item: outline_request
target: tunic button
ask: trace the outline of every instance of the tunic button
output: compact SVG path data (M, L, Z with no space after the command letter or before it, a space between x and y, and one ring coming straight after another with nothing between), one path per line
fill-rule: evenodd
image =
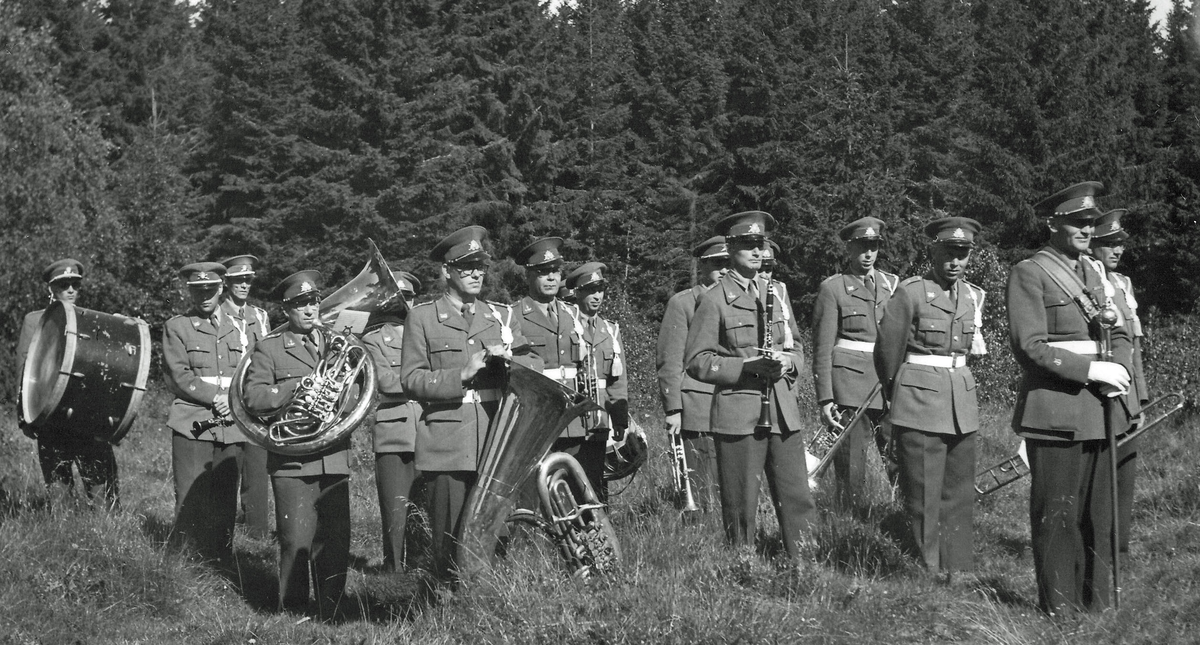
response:
M468 344L474 344L474 340L473 339L469 339L468 342Z
M956 341L959 340L959 336L954 336L953 339L954 340Z

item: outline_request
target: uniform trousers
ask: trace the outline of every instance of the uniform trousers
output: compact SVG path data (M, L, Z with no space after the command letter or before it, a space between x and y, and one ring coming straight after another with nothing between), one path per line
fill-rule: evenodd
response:
M899 485L913 537L925 564L930 570L965 571L973 568L973 510L975 498L974 482L976 454L974 433L955 435L922 432L911 428L897 427L896 448L900 466Z
M1119 551L1124 554L1129 552L1130 536L1136 477L1138 466L1138 451L1141 438L1137 438L1118 449L1118 505Z
M564 452L575 458L580 464L588 480L601 503L607 503L607 485L603 477L607 443L608 431L589 433L587 437L558 438L551 447L551 452Z
M681 435L687 462L694 501L702 510L707 511L713 508L718 500L716 448L711 434L686 430L682 430Z
M189 543L205 558L220 560L232 559L233 552L233 536L237 506L239 462L243 444L227 444L194 440L173 432L172 437L172 459L175 496L175 522L170 541L176 547Z
M408 515L411 507L411 494L414 482L420 473L414 465L414 452L400 452L398 453L376 453L375 458L376 482L379 499L382 528L384 561L383 566L386 571L402 570L406 562L405 533Z
M890 483L896 484L900 467L893 461L889 446L891 440L881 423L885 411L881 410L869 410L864 414L865 418L848 431L852 433L846 438L845 443L834 456L833 465L839 493L838 497L839 503L847 506L855 504L863 499L866 479L866 456L870 441L875 444L883 462ZM855 410L851 408L846 416L845 422L849 422L849 418Z
M759 474L765 472L785 547L789 556L795 559L799 557L799 542L812 528L815 521L815 505L809 492L805 455L805 441L801 432L792 432L782 435L756 430L754 434L746 435L714 434L723 524L727 542L732 545L753 544L756 534L756 515L759 491Z
M467 492L476 479L475 471L435 471L427 473L429 489L429 515L434 572L437 579L445 581L451 580L457 565L457 538L460 533Z
M277 531L280 543L279 586L280 609L302 612L308 605L310 576L320 615L324 619L334 617L342 600L349 566L350 538L349 476L344 474L328 474L299 477L272 476L275 501Z
M244 514L244 524L248 534L257 539L265 539L269 534L269 507L268 503L269 491L269 476L267 470L267 449L251 442L244 443L239 463L240 467L240 491L241 507Z
M58 433L52 436L50 431L45 431L37 440L39 463L47 486L59 484L73 490L74 484L72 465L76 465L88 499L93 503L103 499L106 506L115 507L119 504L119 487L116 462L113 446L109 443L65 433Z
M1101 611L1108 606L1111 589L1111 525L1112 517L1108 443L1103 440L1073 442L1026 439L1031 472L1030 507L1031 537L1040 607L1049 614L1069 610Z

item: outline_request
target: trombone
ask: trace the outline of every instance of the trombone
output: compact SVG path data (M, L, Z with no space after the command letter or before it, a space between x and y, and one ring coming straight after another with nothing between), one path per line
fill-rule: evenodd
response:
M1008 485L1029 474L1030 470L1023 442L1017 453L1008 457L991 467L976 474L974 487L978 495L987 495ZM1184 408L1184 399L1182 391L1164 395L1147 404L1143 409L1143 414L1166 405L1164 410L1152 419L1118 439L1117 445L1119 449L1160 423L1172 414Z

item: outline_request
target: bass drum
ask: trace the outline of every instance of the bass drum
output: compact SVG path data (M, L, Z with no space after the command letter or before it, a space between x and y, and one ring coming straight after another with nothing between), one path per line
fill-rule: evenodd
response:
M115 444L123 438L134 420L146 389L149 372L151 347L149 327L144 321L80 308L64 302L56 302L45 310L29 350L22 374L21 409L23 421L41 432L67 432Z

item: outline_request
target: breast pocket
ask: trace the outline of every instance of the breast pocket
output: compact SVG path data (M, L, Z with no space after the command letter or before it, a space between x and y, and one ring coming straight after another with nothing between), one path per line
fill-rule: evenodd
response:
M429 338L428 347L430 358L431 368L435 370L459 367L466 364L465 341L458 337L443 337L439 338Z
M730 318L726 322L726 343L728 347L734 349L739 348L756 347L758 343L756 321L752 316Z
M1073 302L1062 293L1046 293L1043 297L1043 304L1046 312L1047 332L1054 335L1067 335L1086 331L1086 326L1081 313L1079 313Z
M937 318L920 318L918 322L918 328L917 333L921 343L926 347L941 347L945 346L946 340L948 321Z
M187 352L189 364L192 368L216 368L216 359L215 354L211 349L199 344L192 343L187 346Z
M867 331L867 316L868 312L864 309L856 307L844 310L841 315L840 330L846 333L861 333Z

